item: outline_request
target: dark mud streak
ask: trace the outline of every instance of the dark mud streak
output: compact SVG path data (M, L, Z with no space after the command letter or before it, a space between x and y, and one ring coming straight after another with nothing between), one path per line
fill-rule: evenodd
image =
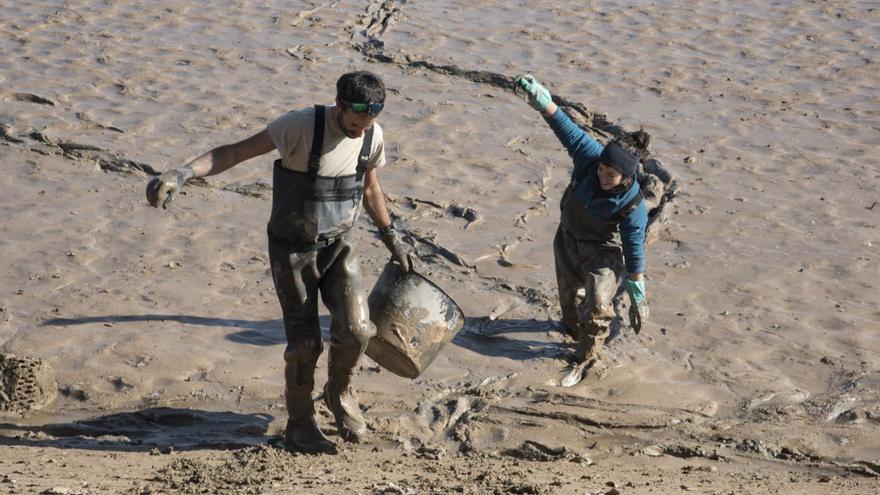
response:
M16 138L9 133L11 129L7 124L0 123L0 139L9 143L16 144L20 144L25 142L24 140Z
M509 413L533 417L561 420L567 423L574 423L602 429L658 430L667 428L673 425L665 422L655 424L639 423L633 423L629 424L612 422L597 420L584 416L568 413L556 411L543 411L532 408L526 408L491 405L492 410L504 413Z
M41 132L35 130L26 135L13 136L11 127L0 122L0 142L30 146L31 151L49 155L58 155L71 160L90 160L96 162L102 170L113 172L152 176L157 176L162 173L149 164L134 161L112 152L90 144L73 142L55 141ZM203 178L195 178L187 182L187 186L197 186L223 190L246 196L261 198L270 194L272 189L271 185L261 182L246 184L234 184L214 186Z
M140 173L154 176L159 175L158 171L148 164L133 161L116 154L93 145L83 143L56 141L50 138L41 132L35 130L26 135L13 136L10 134L11 128L5 124L0 123L0 138L10 143L30 145L32 150L44 154L59 155L72 160L91 160L99 164L102 169L107 171L131 173Z
M664 185L662 194L657 200L657 205L649 210L646 244L650 244L659 238L658 229L652 227L659 223L667 223L670 214L666 206L674 199L678 192L678 184L660 162L652 157L648 149L650 142L650 135L642 130L630 132L612 123L604 113L590 111L586 105L571 100L561 95L552 95L553 100L582 129L604 141L616 138L628 143L638 151L643 165L639 175L640 183L645 173L654 173ZM367 40L359 44L351 43L352 47L368 60L374 62L395 65L404 68L421 69L482 84L517 93L516 78L495 72L478 70L468 70L455 65L439 65L427 60L414 59L411 55L398 50L390 52L380 38L387 30L389 20L395 18L399 13L404 1L396 3L390 10L385 8L386 1L366 29L360 32ZM376 37L372 29L381 17L383 26ZM516 226L522 226L527 218L521 217Z
M702 413L691 411L686 409L658 407L627 403L609 403L585 397L581 397L565 394L549 394L542 398L536 398L535 402L538 403L556 405L565 405L579 407L586 407L612 413L630 413L638 411L669 414L678 417L683 420L692 419L695 417L710 419L713 417Z
M52 100L48 98L38 95L30 93L16 93L12 95L12 99L16 101L30 103L52 106L56 106L56 103Z
M516 93L515 77L504 75L496 72L464 69L456 65L439 65L427 60L414 60L410 55L401 53L391 54L384 48L384 43L372 37L370 40L354 47L367 59L374 62L397 65L401 67L426 70L440 74L465 79L478 84L483 84ZM553 101L561 108L581 127L587 131L606 140L615 137L627 138L629 134L621 128L612 124L604 114L591 112L586 106L580 103L574 102L563 96L553 95Z

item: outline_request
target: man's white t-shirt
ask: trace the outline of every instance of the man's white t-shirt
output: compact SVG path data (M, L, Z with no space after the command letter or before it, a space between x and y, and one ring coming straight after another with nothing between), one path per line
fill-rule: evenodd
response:
M308 169L308 161L314 134L315 109L314 106L289 112L272 121L266 128L281 157L283 167L305 173ZM331 115L331 106L325 106L324 140L318 176L336 177L355 174L359 153L363 144L363 137L354 139L347 137ZM383 131L377 122L374 126L370 157L368 168L385 166Z

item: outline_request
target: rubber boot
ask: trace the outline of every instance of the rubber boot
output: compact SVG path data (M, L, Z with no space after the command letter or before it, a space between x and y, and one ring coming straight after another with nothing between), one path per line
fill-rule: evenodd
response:
M358 443L365 440L368 432L366 423L361 413L356 395L351 386L351 382L356 364L365 346L354 344L346 346L331 344L328 369L328 381L325 387L324 399L327 406L333 414L340 436L347 442Z
M596 361L599 359L607 331L603 332L601 328L595 328L591 325L582 325L579 326L577 346L575 354L575 362L579 364L586 362L590 360Z
M319 428L316 422L314 404L311 396L314 384L313 377L317 358L297 359L296 353L285 352L285 379L286 385L285 396L288 413L288 420L285 433L285 445L287 449L307 453L336 453L336 445L327 438Z

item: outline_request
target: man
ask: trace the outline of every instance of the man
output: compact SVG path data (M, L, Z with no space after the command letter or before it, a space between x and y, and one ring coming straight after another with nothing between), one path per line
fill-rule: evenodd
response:
M613 299L622 281L631 299L629 315L632 328L638 333L649 316L644 280L645 262L644 248L647 219L647 211L636 176L640 159L623 143L615 140L604 147L577 126L552 100L550 93L529 74L517 79L516 84L529 95L529 104L543 116L573 160L572 176L561 200L561 218L554 242L554 252L557 280L563 323L568 333L578 339L574 362L590 364L598 360L614 314ZM577 291L585 289L585 298L578 304Z
M323 347L318 315L318 291L331 314L331 340L325 402L334 415L339 434L347 441L359 442L368 431L351 386L353 370L376 329L369 319L357 251L350 232L363 204L394 259L407 271L409 247L402 242L390 219L377 172L385 163L383 131L376 121L383 108L386 94L382 79L367 71L346 73L338 79L335 105L327 107L318 105L282 115L257 134L241 142L217 147L181 168L171 170L152 180L147 187L147 197L152 206L167 206L188 179L220 173L244 161L277 149L282 157L274 163L272 213L268 224L269 254L274 283L281 306L287 340L285 352L285 394L288 413L285 441L289 449L307 452L335 452L335 446L317 426L312 395L316 363Z

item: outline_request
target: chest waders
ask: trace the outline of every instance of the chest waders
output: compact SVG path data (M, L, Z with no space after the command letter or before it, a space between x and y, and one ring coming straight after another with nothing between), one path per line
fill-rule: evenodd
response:
M642 201L641 191L617 213L605 220L587 210L575 193L578 185L589 177L574 178L564 192L560 205L561 220L553 243L557 283L563 323L567 332L578 340L574 360L579 363L598 358L614 316L613 299L626 271L620 244L619 223L629 215ZM577 294L580 288L585 290L585 298L579 302ZM591 180L585 186L595 187Z
M285 442L289 449L310 452L331 452L336 446L318 429L312 396L316 363L323 349L318 313L318 293L331 315L331 340L325 401L334 415L340 435L347 441L360 441L367 429L350 384L353 371L375 329L368 316L363 280L355 247L347 235L357 219L362 205L364 177L371 153L372 128L365 133L355 174L338 177L318 176L324 137L325 107L316 104L314 135L309 157L308 172L286 170L278 159L274 164L272 212L267 230L269 239L269 255L275 287L282 308L287 344L285 351L285 394L288 417Z

